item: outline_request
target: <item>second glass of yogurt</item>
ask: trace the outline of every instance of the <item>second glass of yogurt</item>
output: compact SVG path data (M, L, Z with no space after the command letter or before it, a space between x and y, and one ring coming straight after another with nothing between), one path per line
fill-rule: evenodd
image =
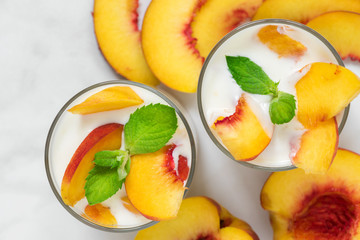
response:
M227 65L226 56L241 56L249 59L255 63L274 81L279 83L278 89L296 96L295 83L302 75L301 71L306 65L316 62L332 63L344 66L341 58L329 42L318 33L302 24L291 21L279 19L268 19L251 22L235 29L228 34L216 45L207 58L203 66L200 76L198 88L198 105L201 119L208 134L218 148L230 158L249 167L272 171L288 170L294 168L290 157L293 144L298 142L304 130L295 118L288 123L274 126L270 121L269 110L269 101L268 96L246 93L249 104L266 132L271 132L272 136L270 143L256 158L249 161L239 161L234 158L212 127L217 120L234 114L238 101L244 92L233 78ZM307 49L301 57L282 57L260 41L258 35L259 31L267 26L275 26L279 32L302 44ZM349 111L349 106L342 113L337 116L337 120L340 132L344 125ZM252 128L247 130L251 132Z

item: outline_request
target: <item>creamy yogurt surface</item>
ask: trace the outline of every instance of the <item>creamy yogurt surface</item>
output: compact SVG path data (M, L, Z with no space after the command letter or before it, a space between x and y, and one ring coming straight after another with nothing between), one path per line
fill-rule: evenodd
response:
M114 86L126 86L130 87L144 100L144 104L128 107L123 109L96 113L85 115L73 114L65 110L59 119L53 133L49 151L50 167L55 182L54 183L59 193L64 173L67 166L72 156L80 144L92 130L102 125L109 123L119 123L125 125L129 119L130 115L138 108L153 103L160 103L165 105L169 105L164 99L152 92L146 89L137 86L124 84L108 84L92 89L80 96L69 105L67 109L82 102L91 95L106 88ZM119 228L127 228L139 226L152 221L139 214L135 214L126 209L122 203L121 198L126 195L124 184L120 190L110 198L101 203L101 204L110 208L112 214L116 218ZM181 155L187 158L190 170L193 159L192 158L192 148L189 134L185 125L177 113L178 124L178 128L173 136L167 144L176 144L173 154L176 171L177 169L178 156ZM81 215L88 203L85 197L75 205L73 210ZM124 134L123 132L122 149L124 146Z
M329 48L318 38L304 29L291 25L272 23L261 23L241 30L237 32L223 42L209 58L203 76L200 89L203 114L208 127L219 143L225 148L220 139L211 128L212 124L220 117L224 117L232 115L240 97L244 92L232 77L227 65L225 56L240 56L247 57L261 67L266 74L275 82L279 82L278 89L296 96L295 84L307 71L306 65L315 62L322 62L338 64L337 60ZM289 123L280 125L273 125L270 119L269 113L270 96L245 93L247 101L253 111L261 123L268 135L272 137L270 143L262 153L255 159L248 162L255 165L267 167L286 167L292 165L290 156L297 152L299 145L301 136L305 130L295 117ZM270 49L260 41L257 35L260 29L268 25L274 25L278 26L278 31L303 44L308 49L301 57L281 57Z

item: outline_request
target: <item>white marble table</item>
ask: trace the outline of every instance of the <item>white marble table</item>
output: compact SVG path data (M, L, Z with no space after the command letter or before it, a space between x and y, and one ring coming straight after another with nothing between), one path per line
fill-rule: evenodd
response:
M31 0L0 0L0 110L0 239L62 239L133 239L136 233L119 234L100 231L81 223L64 210L52 192L45 174L44 159L44 149L47 133L53 119L64 103L77 92L90 85L107 80L119 79L100 54L93 31L92 15L92 1L79 0L75 1L65 0L61 1ZM247 168L225 157L215 146L208 137L201 124L196 105L196 96L168 91L188 109L196 126L198 142L198 155L196 171L188 196L204 195L214 198L236 216L245 220L252 226L262 240L272 239L272 232L267 213L260 206L259 196L261 188L269 173ZM340 138L340 146L359 152L358 136L360 132L360 98L358 97L352 104L347 124Z

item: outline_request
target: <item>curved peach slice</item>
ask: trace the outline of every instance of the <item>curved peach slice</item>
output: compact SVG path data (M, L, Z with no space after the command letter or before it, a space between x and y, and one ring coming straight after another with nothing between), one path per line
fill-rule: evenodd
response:
M114 86L105 89L92 95L83 102L72 107L67 111L77 114L84 114L82 115L100 112L120 109L132 106L141 104L144 102L130 87L124 86Z
M236 27L251 20L257 9L264 0L254 0L250 1L246 0L214 0L212 1L207 1L196 14L191 24L192 32L192 36L197 40L196 43L195 48L199 50L201 56L206 57L221 38Z
M130 212L134 214L139 214L140 216L140 213L131 203L127 196L125 196L121 198L122 203L125 208Z
M137 9L138 7L138 0L95 0L93 13L95 33L100 48L104 56L110 65L120 74L130 80L154 86L159 83L155 76L152 73L145 60L141 46L141 38L137 23L138 19Z
M257 117L253 112L243 95L239 100L234 114L223 119L219 119L214 123L213 128L227 149L236 160L247 161L254 159L265 149L270 142L271 138L266 132Z
M76 150L69 163L65 171L62 182L61 189L61 196L65 204L73 206L80 200L85 197L85 193L84 186L89 172L94 166L93 160L95 153L104 150L115 150L120 148L122 135L123 125L115 123L110 123L99 127L90 132L85 139L84 139Z
M348 105L360 92L360 78L344 67L328 63L312 63L308 71L295 85L296 90L298 110L297 115L298 120L308 129L316 126L318 122L327 120L334 117Z
M263 208L270 212L271 221L274 231L274 239L298 239L317 240L321 239L336 240L343 240L358 239L360 236L360 192L358 187L360 183L360 155L343 149L339 149L328 172L322 175L316 174L307 174L301 169L296 169L288 171L274 173L269 177L264 186L261 193L261 201Z
M142 44L144 53L146 60L154 74L157 76L160 81L169 87L180 91L192 93L196 91L198 79L204 59L195 48L195 40L191 35L192 31L190 27L194 14L204 1L200 0L180 1L156 0L152 0L145 14L142 29Z
M326 13L315 18L308 22L307 25L318 32L328 40L334 47L338 52L340 56L344 59L349 58L360 61L360 42L357 40L360 39L360 31L358 31L360 24L360 14L352 12L347 12L340 11L334 12Z
M125 185L128 198L133 205L141 214L150 219L159 221L169 219L176 217L178 211L184 194L185 188L182 180L178 177L174 168L172 153L174 149L174 145L168 145L153 153L135 155L131 157L130 171L125 181Z
M257 236L254 232L255 239L244 230L233 226L226 226L224 227L219 223L224 222L221 216L222 207L218 203L211 199L206 197L198 196L184 199L181 205L177 218L167 221L162 221L159 223L146 229L139 231L134 240L159 240L176 239L180 240L197 239L219 239L223 240L232 239L241 239L258 240Z
M323 174L328 170L335 156L337 150L338 144L338 128L337 123L335 117L328 120L320 123L315 127L306 131L302 136L300 141L300 148L292 159L293 164L297 167L302 168L306 173Z
M112 214L110 210L110 208L106 207L101 204L97 204L93 205L87 205L84 210L85 214L81 215L90 221L103 226L112 226L117 225L117 222L115 218Z
M360 12L360 2L357 0L345 0L341 1L335 0L294 0L290 1L284 0L266 0L259 8L254 17L253 20L256 20L268 18L280 18L287 19L303 23L306 23L313 18L318 16L326 12L343 10L346 11Z
M259 30L257 35L262 43L266 45L269 49L273 51L279 55L279 57L298 57L302 56L306 52L307 48L302 44L286 35L285 29L283 27L274 25L267 25ZM287 29L287 31L289 30L291 29Z

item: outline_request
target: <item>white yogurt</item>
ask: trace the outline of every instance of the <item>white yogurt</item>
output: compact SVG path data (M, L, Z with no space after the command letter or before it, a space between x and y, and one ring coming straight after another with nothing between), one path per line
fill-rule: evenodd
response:
M137 108L153 103L159 103L169 105L166 101L156 94L138 86L122 84L113 84L109 85L104 85L93 89L80 96L67 107L68 109L75 105L80 103L93 94L106 88L113 86L126 86L130 87L144 100L143 104L122 109L85 115L73 114L65 110L59 119L53 133L49 151L50 167L53 177L55 186L60 194L62 179L66 168L72 156L80 144L89 133L94 129L104 124L111 123L119 123L125 125L129 118L130 114L134 112ZM129 228L139 226L152 221L139 214L135 214L127 210L122 203L121 197L126 196L125 185L113 196L102 203L105 206L109 207L117 222L119 228ZM177 146L173 153L174 161L177 170L177 161L179 155L185 156L188 160L189 169L191 168L192 160L192 148L189 134L182 119L177 114L178 122L178 128L173 136L167 144L174 144ZM74 211L80 214L83 213L88 203L85 197L74 206Z
M204 117L209 129L216 138L220 144L222 144L220 139L212 129L211 126L218 117L225 117L233 114L239 98L244 93L240 87L232 77L228 69L225 56L242 56L247 57L261 67L270 78L275 82L280 82L278 89L296 96L295 83L306 73L308 69L304 69L299 72L305 65L316 62L338 63L334 55L328 47L319 39L305 30L297 27L288 25L275 23L269 25L277 25L279 31L302 43L307 49L304 55L298 58L279 57L279 55L271 50L258 39L257 34L261 28L270 24L266 23L259 24L243 29L224 41L209 58L207 64L204 69L200 92L203 112ZM292 165L290 156L294 154L299 147L300 137L304 132L304 128L295 118L287 124L277 125L273 128L269 115L270 96L251 94L247 93L247 99L251 108L257 116L269 137L274 129L270 143L267 147L257 158L249 162L255 165L272 168L277 167L287 167Z

